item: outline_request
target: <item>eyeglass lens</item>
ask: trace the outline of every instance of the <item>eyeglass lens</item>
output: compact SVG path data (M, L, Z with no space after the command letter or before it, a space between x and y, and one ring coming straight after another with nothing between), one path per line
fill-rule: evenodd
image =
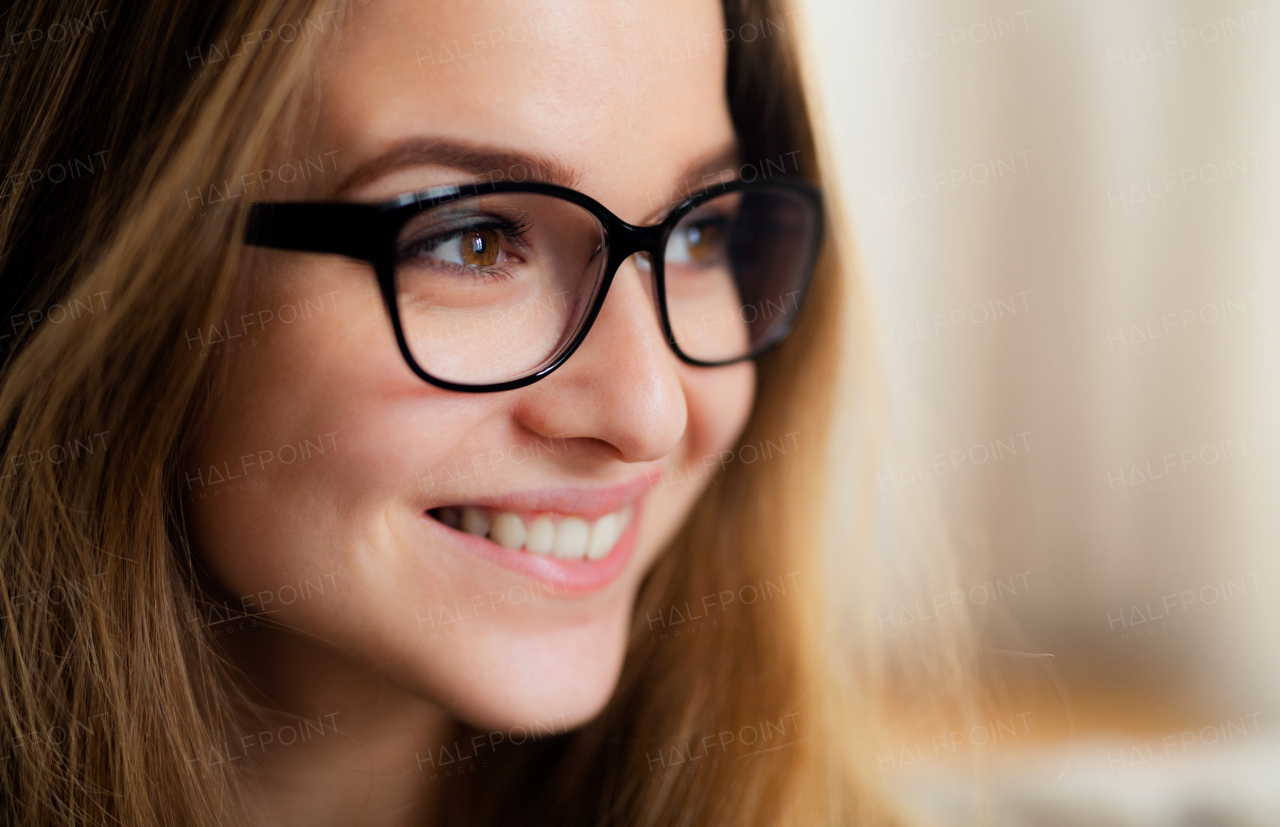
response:
M816 214L809 202L791 191L772 189L730 193L711 200L682 217L669 236L664 253L665 293L673 340L686 357L705 362L726 362L756 353L785 336L797 312L817 231Z

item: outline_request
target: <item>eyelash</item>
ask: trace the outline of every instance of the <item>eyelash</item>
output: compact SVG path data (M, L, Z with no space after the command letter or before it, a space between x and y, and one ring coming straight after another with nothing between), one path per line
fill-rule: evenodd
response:
M432 251L468 232L488 230L498 230L508 242L519 243L532 224L524 216L515 221L503 220L490 220L475 224L461 226L447 232L413 240L402 246L397 252L397 264L417 258L425 260L429 257L419 254L429 243ZM513 275L500 267L484 268L473 266L460 265L438 259L431 259L431 267L448 269L479 278L507 279Z

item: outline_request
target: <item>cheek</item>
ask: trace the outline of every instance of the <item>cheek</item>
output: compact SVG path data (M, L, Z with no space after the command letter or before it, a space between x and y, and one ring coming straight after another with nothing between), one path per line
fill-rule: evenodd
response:
M225 381L213 398L200 442L189 463L183 488L190 505L190 524L195 545L215 576L233 592L256 592L342 570L354 578L374 555L368 549L387 545L389 510L408 508L420 472L436 467L485 412L478 399L446 400L411 375L400 357L371 275L361 268L328 265L250 272L253 282L272 285L270 290L257 289L231 318L229 334L245 315L273 319L246 334L254 344L229 356ZM280 309L299 306L304 312L281 315Z
M745 426L754 403L756 384L756 372L754 363L747 362L722 368L708 369L687 367L682 376L689 416L689 459L700 463L703 458L730 450Z
M677 533L711 477L718 473L732 473L735 462L732 450L750 415L755 398L756 372L754 363L748 362L722 368L705 369L681 364L677 369L684 392L688 415L686 430L681 449L670 457L671 465L663 470L663 482L650 492L640 555L644 568L651 564Z
M732 453L733 445L745 427L755 401L755 362L741 364L713 369L683 365L677 366L689 416L680 450L669 458L671 465L663 470L663 481L649 493L649 503L646 507L644 532L640 541L641 567L648 567L675 536L712 476L732 471L737 462Z

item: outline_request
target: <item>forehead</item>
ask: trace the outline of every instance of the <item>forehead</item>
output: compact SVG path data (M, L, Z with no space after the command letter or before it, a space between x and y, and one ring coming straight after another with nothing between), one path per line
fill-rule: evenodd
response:
M326 46L321 68L322 93L315 149L339 150L346 165L358 165L401 141L423 137L521 151L554 159L577 173L580 188L603 199L619 197L627 187L654 187L733 139L724 94L723 17L718 0L645 0L641 2L528 1L424 2L420 0L377 0L353 5L336 38Z

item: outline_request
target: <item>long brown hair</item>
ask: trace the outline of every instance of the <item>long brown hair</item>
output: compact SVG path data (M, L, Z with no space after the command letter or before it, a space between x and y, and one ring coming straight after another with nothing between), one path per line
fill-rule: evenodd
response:
M12 334L0 392L0 416L7 476L0 480L0 610L0 732L7 757L0 773L0 806L12 824L226 824L241 817L236 779L194 757L235 738L238 692L199 616L202 598L176 492L178 460L189 447L208 380L182 349L182 331L208 328L226 315L236 281L243 210L211 210L189 221L183 199L204 185L259 167L309 91L310 67L323 38L315 35L217 70L202 56L208 46L305 20L342 20L341 0L140 0L106 12L83 0L29 0L8 13L5 43L21 43L0 78L0 151L16 171L0 208L0 291ZM758 398L731 465L714 480L641 589L622 681L604 713L578 731L512 749L489 774L457 780L439 800L448 823L641 824L891 823L871 766L875 691L866 681L839 683L831 667L822 557L827 435L836 377L841 317L853 282L832 187L833 218L808 303L792 337L759 363ZM829 183L810 118L793 14L771 0L724 0L729 49L727 92L745 163L763 167L783 155L812 181ZM726 591L738 602L694 634L692 613ZM102 161L86 172L82 163L53 181L54 165L85 156ZM710 738L721 752L692 761L692 746Z

